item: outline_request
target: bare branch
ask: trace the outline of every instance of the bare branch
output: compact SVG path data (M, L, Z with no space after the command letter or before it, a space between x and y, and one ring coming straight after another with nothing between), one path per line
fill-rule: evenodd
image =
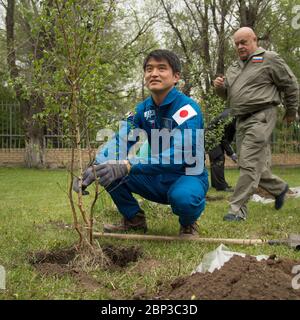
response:
M124 45L122 49L125 49L130 46L139 39L142 35L146 33L151 26L153 25L152 21L156 19L157 19L157 15L155 15L147 19L147 21L140 27L138 19L137 18L137 23L139 27L139 31L138 32L133 39L132 39L127 43Z
M187 0L184 0L185 4L189 11L191 15L196 26L199 33L200 36L202 32L202 31L198 23L198 19L195 17L194 12L191 8Z
M172 18L169 10L166 5L164 0L160 0L161 4L162 4L168 19L168 22L171 27L177 36L182 48L188 63L191 64L192 62L189 52L181 34L181 33L177 27L176 27L174 22Z
M6 11L8 7L7 4L5 4L3 0L0 0L0 4Z

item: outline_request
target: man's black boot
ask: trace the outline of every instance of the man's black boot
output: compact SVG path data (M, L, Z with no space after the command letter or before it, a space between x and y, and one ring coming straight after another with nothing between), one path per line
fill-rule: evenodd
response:
M286 186L282 193L277 196L275 196L275 209L277 210L281 209L283 205L285 200L285 196L289 189L289 187L287 184Z

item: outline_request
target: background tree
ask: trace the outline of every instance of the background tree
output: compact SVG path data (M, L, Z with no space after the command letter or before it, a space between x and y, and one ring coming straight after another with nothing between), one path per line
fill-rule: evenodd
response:
M214 96L212 81L217 75L223 74L235 58L235 51L231 36L237 29L243 26L253 27L258 36L259 44L267 49L277 51L289 64L299 79L299 31L292 29L291 23L292 7L296 4L296 0L232 0L228 1L220 0L183 0L175 3L168 0L156 0L162 11L160 23L164 32L165 46L174 50L181 58L183 62L183 82L182 87L184 92L197 98L204 112L207 123L226 107L225 103ZM220 140L221 131L211 133L218 138L214 139L207 139L207 148L210 149L209 141Z

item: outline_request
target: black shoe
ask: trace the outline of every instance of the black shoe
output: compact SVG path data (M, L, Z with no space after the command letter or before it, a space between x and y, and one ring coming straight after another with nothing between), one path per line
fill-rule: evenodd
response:
M241 217L237 215L230 213L229 213L227 214L223 217L224 222L225 221L231 221L229 222L236 221L241 221L246 220Z
M277 196L275 196L275 209L277 210L281 209L283 205L285 200L285 196L289 189L289 187L287 184L286 186L282 193Z

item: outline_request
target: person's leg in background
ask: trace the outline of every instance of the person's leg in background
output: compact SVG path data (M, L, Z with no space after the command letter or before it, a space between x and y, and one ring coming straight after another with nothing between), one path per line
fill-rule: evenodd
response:
M225 178L225 160L224 149L223 151L220 145L216 147L210 152L209 153L210 164L211 182L211 186L217 190L218 191L233 191L226 181Z
M236 140L240 173L238 181L236 185L235 190L231 199L229 213L223 217L225 221L236 221L245 220L247 215L247 209L246 205L250 198L257 188L259 184L264 171L265 171L267 159L267 148L271 134L276 124L276 108L271 108L256 113L245 120L237 120L237 127Z

